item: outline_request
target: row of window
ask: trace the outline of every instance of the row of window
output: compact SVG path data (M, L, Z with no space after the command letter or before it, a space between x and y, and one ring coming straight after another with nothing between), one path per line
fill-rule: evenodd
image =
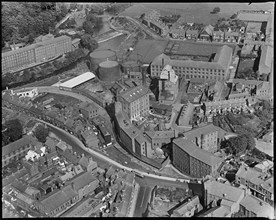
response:
M206 72L210 71L209 72L215 71L214 72L218 71L219 72L224 72L224 70L217 69L219 70L214 69L200 68L191 67L177 66L173 66L172 69L175 70L183 71L187 70L196 71L205 71L203 72L208 71ZM162 66L157 65L153 65L151 66L152 70L161 70L163 69Z

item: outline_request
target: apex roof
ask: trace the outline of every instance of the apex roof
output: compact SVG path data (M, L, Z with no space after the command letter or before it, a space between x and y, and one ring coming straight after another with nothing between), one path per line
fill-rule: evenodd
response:
M244 190L240 188L234 187L230 185L222 183L215 181L209 180L204 183L205 190L206 189L208 194L214 195L216 197L222 198L226 200L234 202L238 202L240 199L244 197Z

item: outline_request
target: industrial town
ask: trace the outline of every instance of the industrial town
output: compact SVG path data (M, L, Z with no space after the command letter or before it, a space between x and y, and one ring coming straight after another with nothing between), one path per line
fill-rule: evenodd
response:
M2 2L2 188L2 218L47 217L252 217L275 218L274 193L273 115L274 109L273 87L274 73L274 3L141 3L76 3Z

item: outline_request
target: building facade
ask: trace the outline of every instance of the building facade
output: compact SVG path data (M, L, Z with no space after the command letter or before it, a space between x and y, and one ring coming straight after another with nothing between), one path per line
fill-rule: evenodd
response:
M72 43L70 37L64 35L56 38L41 42L37 43L15 50L4 53L2 53L2 73L6 73L6 72L18 69L26 65L38 63L50 59L68 52L72 51Z
M184 138L173 139L172 153L173 151L173 159L172 161L176 168L178 168L181 172L185 173L194 177L200 178L204 177L208 175L216 176L223 160L219 158L206 151L199 148L193 143Z
M230 76L229 73L229 67L232 61L232 48L228 47L229 46L223 45L217 52L214 58L213 62L198 61L187 59L183 60L177 59L172 59L168 56L164 54L159 55L152 61L151 68L151 76L159 78L165 64L166 66L168 63L179 77L183 77L186 79L190 79L194 78L210 80L228 80Z
M88 103L84 102L80 104L80 111L85 117L90 119L98 116L99 115L99 111L98 113L99 110L98 107L92 104L93 103Z
M139 85L141 86L134 87L127 90L118 95L118 101L122 103L122 111L127 114L131 121L135 120L139 120L142 116L147 115L149 112L149 93L147 87L146 89L143 85Z

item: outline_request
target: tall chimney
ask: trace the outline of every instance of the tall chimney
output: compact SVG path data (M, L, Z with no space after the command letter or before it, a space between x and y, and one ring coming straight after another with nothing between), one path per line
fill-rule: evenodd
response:
M164 67L164 58L162 58L162 70Z

